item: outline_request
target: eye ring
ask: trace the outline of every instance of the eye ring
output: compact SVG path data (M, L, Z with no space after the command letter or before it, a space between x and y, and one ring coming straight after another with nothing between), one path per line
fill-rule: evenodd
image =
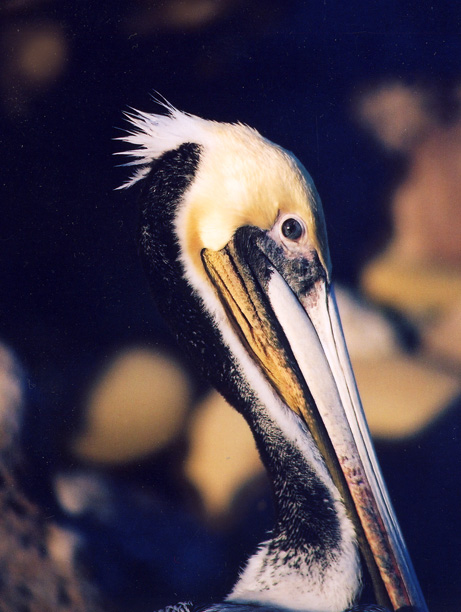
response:
M289 240L295 242L299 241L303 236L305 232L304 224L300 220L295 217L287 217L281 225L281 232L284 237Z

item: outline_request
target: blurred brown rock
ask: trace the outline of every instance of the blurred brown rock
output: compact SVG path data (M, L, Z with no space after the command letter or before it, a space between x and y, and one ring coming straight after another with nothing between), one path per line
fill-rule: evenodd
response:
M127 349L112 360L96 382L89 394L85 411L85 422L82 430L72 443L73 451L81 460L105 464L121 464L144 457L160 450L180 433L184 427L186 416L191 400L191 384L185 371L167 355L145 349Z
M13 20L5 25L0 29L0 91L5 111L9 114L20 115L26 113L29 104L39 94L51 87L63 72L68 55L68 47L63 28L60 23L50 20Z
M0 454L0 607L3 612L17 612L21 610L32 612L54 612L58 610L65 612L96 612L99 608L94 591L76 565L77 535L62 529L45 517L39 508L29 500L22 490L16 475L18 458L18 435L21 422L22 400L22 382L20 372L13 356L5 347L0 346L0 415L2 432Z

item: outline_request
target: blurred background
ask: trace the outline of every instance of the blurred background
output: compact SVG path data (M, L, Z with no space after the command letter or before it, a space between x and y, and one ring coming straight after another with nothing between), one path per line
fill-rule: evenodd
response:
M461 453L460 449L461 309L461 7L449 0L432 3L388 0L365 4L361 2L278 0L138 0L131 2L70 2L63 0L3 0L0 9L0 208L0 339L4 344L0 366L7 373L18 367L7 385L0 376L1 419L19 430L22 455L18 485L58 531L44 533L53 556L72 564L77 557L106 610L140 612L185 600L207 603L222 598L234 583L239 568L272 526L270 494L251 438L242 419L202 382L172 342L155 309L136 252L137 190L114 191L128 176L113 157L126 124L121 113L131 107L159 113L151 95L157 92L178 108L213 120L248 123L273 141L294 152L312 174L324 204L341 310L359 385L384 472L430 611L456 612L461 608Z

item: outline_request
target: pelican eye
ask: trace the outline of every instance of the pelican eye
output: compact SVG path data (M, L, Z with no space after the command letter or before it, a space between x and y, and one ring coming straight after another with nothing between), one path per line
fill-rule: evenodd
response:
M304 232L304 228L301 222L297 219L289 217L285 220L281 226L281 230L284 237L290 240L295 241L299 240L303 236Z

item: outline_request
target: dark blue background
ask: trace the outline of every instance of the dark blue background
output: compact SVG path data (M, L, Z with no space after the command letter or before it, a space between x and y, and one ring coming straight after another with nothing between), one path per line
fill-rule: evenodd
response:
M170 346L169 338L152 305L136 253L136 193L113 191L126 177L125 169L114 168L112 153L121 147L112 141L124 126L121 112L129 106L156 111L149 94L156 90L178 108L212 119L247 123L297 155L311 172L324 203L336 277L353 285L365 257L378 248L390 228L383 201L402 168L399 161L384 153L353 120L353 100L368 86L389 77L408 83L426 83L443 93L458 84L461 71L460 7L458 2L350 1L292 2L237 2L223 17L195 29L151 28L146 34L129 27L133 5L125 2L40 2L29 10L3 12L4 23L30 24L47 18L62 24L69 50L68 62L56 83L31 101L26 114L0 114L1 195L0 250L0 334L25 364L29 386L28 451L34 460L37 482L44 483L59 463L68 461L62 445L79 421L79 401L95 367L120 346L137 343ZM407 443L380 445L385 472L432 611L455 611L461 604L459 414L455 406L449 417L418 439ZM192 559L182 559L179 572L168 555L157 563L166 569L151 580L145 566L111 567L97 577L110 595L125 603L138 599L150 607L189 597L222 596L234 579L236 568L270 522L270 511L257 514L258 527L243 521L237 531L218 536L180 516L184 495L170 490L165 473L153 464L129 467L122 477L151 483L161 493L158 512L143 529L149 550L177 545L178 533L194 531ZM106 564L134 537L125 525L148 520L124 507L119 523L101 534L90 521L83 526L93 536L94 555L100 554ZM160 530L165 537L165 514L175 513L170 543L155 540ZM31 492L45 504L54 504L43 486Z

